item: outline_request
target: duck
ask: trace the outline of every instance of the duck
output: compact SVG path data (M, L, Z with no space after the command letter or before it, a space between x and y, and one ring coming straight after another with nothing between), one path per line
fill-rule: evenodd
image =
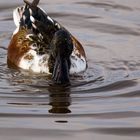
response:
M13 18L16 28L11 37L11 39L8 47L7 60L8 67L14 67L29 71L36 73L44 73L50 75L53 83L58 84L65 84L70 83L70 75L74 75L83 72L87 69L87 64L86 55L83 47L79 41L64 27L58 22L52 18L47 14L45 10L38 6L40 0L33 0L33 2L29 2L28 0L24 0L24 5L16 8L13 12Z

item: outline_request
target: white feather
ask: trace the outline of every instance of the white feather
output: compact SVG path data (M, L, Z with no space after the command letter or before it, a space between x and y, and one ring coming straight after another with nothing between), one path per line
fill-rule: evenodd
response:
M19 64L19 67L26 70L30 70L37 73L45 73L50 74L49 71L48 65L48 61L49 55L45 54L46 55L38 55L35 50L31 50L23 56ZM80 72L85 71L87 66L85 58L81 56L81 58L80 58L76 55L73 53L71 57L71 63L70 74L75 74ZM29 60L24 58L28 55L32 55L33 59Z
M35 20L33 16L30 16L30 19L34 24Z
M48 20L49 20L53 23L55 22L48 16L47 15Z
M82 56L80 58L76 55L73 53L72 52L71 59L71 63L70 74L75 74L85 71L87 67L86 59Z
M22 7L17 7L13 12L13 16L14 22L17 27L20 26L20 20L22 17L23 11L24 13L25 6L20 6Z
M20 16L18 10L18 8L16 8L13 12L13 16L14 22L17 27L20 26Z
M22 58L19 64L19 67L26 70L30 70L37 73L44 73L51 74L49 73L48 64L48 56L47 54L43 55L39 55L35 52L37 51L31 50L29 50L28 53L25 54ZM33 59L29 60L25 58L27 55L32 55ZM46 61L43 60L45 59Z

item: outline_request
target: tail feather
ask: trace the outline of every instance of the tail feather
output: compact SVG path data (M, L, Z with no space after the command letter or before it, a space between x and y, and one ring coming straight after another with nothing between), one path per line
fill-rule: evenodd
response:
M19 7L14 10L13 12L13 16L15 24L17 27L21 25L24 26L24 25L30 28L31 28L31 19L30 21L31 17L30 19L31 16L36 20L43 23L44 24L48 25L46 26L50 25L54 25L54 20L49 17L44 10L43 11L40 7L36 7L38 8L36 9L29 8L31 7L27 5L25 6Z
M13 12L13 16L14 22L17 27L21 26L25 26L29 28L31 28L31 22L30 17L31 13L30 9L26 6L21 6L23 7L17 7Z
M14 10L13 14L15 25L19 28L21 26L23 26L27 28L32 30L32 32L36 35L40 35L40 33L43 37L43 40L47 43L51 42L53 36L55 32L59 30L61 27L55 20L51 19L43 9L37 6L35 7L30 6L30 4L26 3L26 5L19 7ZM36 0L36 5L38 1Z
M32 13L29 7L26 5L21 19L20 20L20 24L21 26L25 26L29 29L31 29L32 25L30 18L30 17Z
M32 25L34 28L35 29L39 31L39 33L41 33L46 40L47 41L48 40L50 42L54 34L54 33L59 29L55 27L54 24L46 24L41 21L37 20L32 16L30 18L31 22L32 20Z

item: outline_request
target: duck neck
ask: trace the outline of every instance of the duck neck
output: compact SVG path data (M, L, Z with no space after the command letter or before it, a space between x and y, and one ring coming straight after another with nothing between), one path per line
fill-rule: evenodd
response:
M53 72L52 77L53 81L57 84L65 84L70 83L69 76L70 62L69 58L67 58L63 57L58 54L56 58L55 59L54 69Z

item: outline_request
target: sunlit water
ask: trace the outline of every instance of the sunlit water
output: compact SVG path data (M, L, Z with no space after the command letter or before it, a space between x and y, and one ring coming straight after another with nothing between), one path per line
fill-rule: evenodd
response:
M49 78L45 75L38 75L20 70L7 68L7 64L6 60L7 56L7 49L12 33L15 28L12 17L12 12L15 7L22 4L22 0L8 0L4 1L0 0L0 139L11 140L27 140L31 139L38 140L73 140L79 139L84 140L119 140L134 140L139 139L140 135L140 1L136 0L70 0L72 1L62 0L53 1L41 0L40 4L47 12L52 17L58 21L63 25L74 35L78 38L83 45L86 51L88 64L88 68L86 72L75 76L71 76L71 86L66 88L62 87L57 87L51 86Z

